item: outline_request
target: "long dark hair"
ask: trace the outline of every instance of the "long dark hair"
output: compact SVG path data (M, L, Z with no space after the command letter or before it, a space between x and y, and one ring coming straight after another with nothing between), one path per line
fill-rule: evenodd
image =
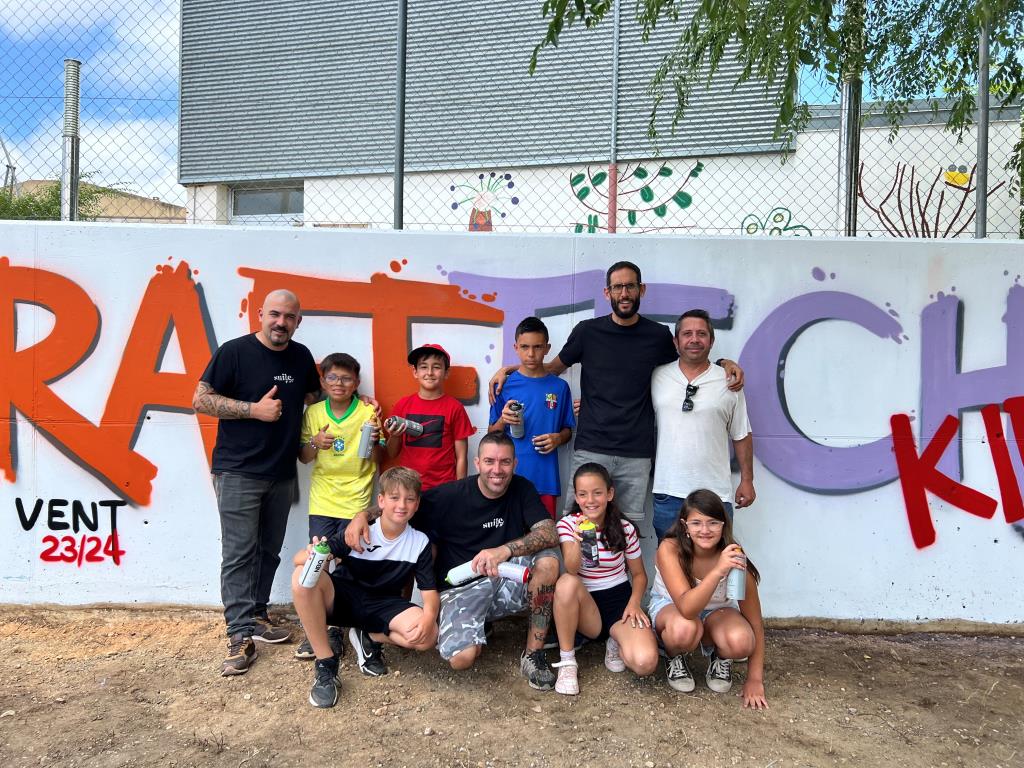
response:
M696 586L693 570L694 546L686 528L686 519L690 511L694 511L716 520L723 522L722 535L715 549L720 552L731 544L737 543L733 536L732 522L717 494L707 489L699 489L690 493L685 499L677 519L666 534L666 538L673 537L678 545L680 565L691 589ZM761 582L759 572L747 557L747 569L757 583Z
M624 552L626 548L626 537L623 528L624 517L613 499L608 502L606 509L603 529L599 535L603 540L607 549L612 552ZM603 465L593 462L588 462L581 465L575 472L573 476L573 486L575 490L577 479L583 475L598 475L610 490L614 487L609 473ZM582 510L578 502L574 499L571 512L575 514L582 514Z

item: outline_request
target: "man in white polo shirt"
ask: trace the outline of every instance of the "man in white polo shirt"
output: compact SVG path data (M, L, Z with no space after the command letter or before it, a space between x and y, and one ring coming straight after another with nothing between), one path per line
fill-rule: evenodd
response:
M693 490L705 487L719 495L731 516L733 499L737 508L749 506L755 499L753 483L753 445L743 392L730 391L724 369L710 362L710 351L715 339L709 313L701 309L693 309L682 314L675 326L674 341L680 360L657 367L652 374L651 389L657 427L657 445L653 486L654 500L654 528L660 540L677 519L685 497ZM731 440L740 469L740 483L733 493L729 449Z

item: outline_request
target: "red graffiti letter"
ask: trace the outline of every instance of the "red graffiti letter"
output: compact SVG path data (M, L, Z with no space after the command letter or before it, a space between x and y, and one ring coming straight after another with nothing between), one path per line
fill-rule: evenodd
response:
M996 444L991 432L989 432L991 447L1003 498L1004 513L1007 523L1014 523L1024 519L1024 504L1021 497L1020 489L1017 484L1009 454L1003 435L1001 422L998 423L1002 450L1005 456L1002 460L996 459ZM1004 400L1003 407L1010 418L1018 454L1024 460L1024 395ZM1011 484L1014 495L1009 500L1007 490L1003 488L1005 474L1007 484Z
M101 427L116 437L121 444L134 448L146 410L150 408L192 412L192 397L197 383L213 351L200 305L200 298L187 263L183 262L175 269L163 264L148 285L125 347L101 422ZM186 373L159 372L159 368L172 330L176 332ZM197 414L207 456L211 458L216 435L216 418Z
M5 257L0 263L0 340L0 413L11 414L13 409L20 411L45 435L126 498L141 504L148 504L156 467L70 407L51 390L49 385L71 371L88 356L99 328L100 314L84 290L74 282L55 273L28 267L12 267ZM22 350L18 350L14 320L18 303L40 305L54 314L54 327L46 338ZM0 465L7 480L14 482L16 475L12 441L14 419L10 417L7 430L0 430Z
M890 419L893 445L913 541L919 549L932 545L937 537L929 509L926 491L930 491L945 501L979 517L990 519L994 515L998 501L956 481L936 470L937 463L956 434L960 420L949 414L919 457L916 449L909 416L895 413Z

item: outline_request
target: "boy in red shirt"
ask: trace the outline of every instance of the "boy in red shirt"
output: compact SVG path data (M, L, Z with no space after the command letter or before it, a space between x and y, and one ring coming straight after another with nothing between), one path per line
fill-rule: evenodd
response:
M392 431L385 430L387 453L392 460L399 456L402 465L415 470L420 474L424 491L450 481L463 478L467 475L467 440L475 431L463 406L458 400L444 393L444 384L450 368L450 356L439 344L426 344L411 351L407 358L419 387L418 392L401 398L390 413L423 425L423 433L417 437L407 434L404 425Z

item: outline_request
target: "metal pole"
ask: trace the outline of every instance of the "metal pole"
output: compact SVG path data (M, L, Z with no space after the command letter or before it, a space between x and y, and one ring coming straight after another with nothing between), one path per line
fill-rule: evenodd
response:
M979 110L977 144L977 158L975 198L975 238L987 238L987 208L988 162L989 100L989 39L987 19L983 16L979 35L978 72L978 106Z
M397 63L396 78L395 130L394 204L393 217L393 228L397 230L403 229L404 175L405 110L406 49L407 27L407 0L398 0L396 55Z
M862 84L860 77L850 77L843 83L841 95L838 208L842 213L843 234L852 237L857 236L859 161Z
M80 96L80 61L72 59L65 59L64 115L63 136L62 167L60 189L60 215L62 221L74 221L78 219L79 163L79 118Z
M611 94L610 137L610 147L608 171L608 195L607 232L616 234L618 209L617 194L617 137L620 37L620 0L614 0L613 19Z

